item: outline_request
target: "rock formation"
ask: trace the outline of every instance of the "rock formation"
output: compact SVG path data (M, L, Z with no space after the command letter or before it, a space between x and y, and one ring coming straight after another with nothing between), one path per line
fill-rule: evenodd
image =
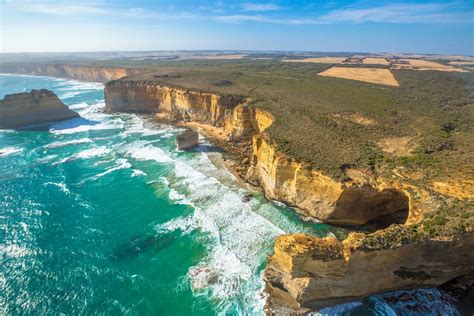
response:
M253 147L252 163L247 176L252 183L259 184L264 188L266 194L269 198L281 200L291 205L296 206L301 214L308 218L315 218L329 223L347 225L362 225L369 221L388 214L408 212L409 206L409 199L403 192L390 188L386 188L375 183L370 183L369 179L362 177L353 177L352 181L341 182L324 175L318 171L308 169L304 164L293 161L284 155L278 153L265 136L261 134L254 136Z
M187 150L192 149L198 146L199 144L199 134L191 129L186 129L185 131L179 134L176 138L177 144L177 148L181 150Z
M33 75L48 76L96 82L105 82L121 78L130 74L140 72L136 69L132 69L113 67L92 66L86 65L82 65L40 64L2 64L0 67L0 72L7 73L32 74Z
M395 225L386 230L369 235L358 233L351 233L347 239L341 242L332 237L320 238L302 234L284 235L278 237L275 243L275 254L269 257L265 273L266 289L271 295L273 311L277 305L290 306L296 310L303 312L326 306L358 299L379 292L422 287L434 287L468 273L472 270L474 238L473 234L465 234L452 239L416 239L411 232L401 226Z
M187 89L176 87L170 87L155 83L143 81L135 81L119 80L106 83L105 92L105 96L106 106L109 111L161 113L167 115L168 120L173 121L189 120L199 122L207 123L219 127L224 127L224 118L232 113L234 107L243 101L242 97L234 96L220 95L198 91L191 91Z
M36 125L79 117L79 114L71 110L65 105L61 101L52 91L43 89L41 90L32 90L28 93L22 93L6 95L4 99L0 101L0 128L6 129L19 128L32 125Z

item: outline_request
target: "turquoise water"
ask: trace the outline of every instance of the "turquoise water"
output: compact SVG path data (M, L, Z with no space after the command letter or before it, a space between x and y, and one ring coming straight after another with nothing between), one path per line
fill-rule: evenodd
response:
M52 90L72 109L81 113L81 118L23 131L0 131L0 235L1 241L0 314L64 314L216 315L263 315L262 275L267 255L271 254L274 238L282 233L306 232L321 236L331 235L331 228L323 224L310 224L300 221L289 208L265 200L260 192L251 191L222 166L222 156L205 139L196 151L180 152L175 149L175 137L179 129L149 122L146 117L128 114L107 114L100 112L104 105L103 85L45 77L0 75L0 99L6 94L44 88ZM375 314L398 312L396 304L390 304L381 296L374 296L367 302L338 306L325 313ZM455 310L434 290L430 290L439 312L455 314Z

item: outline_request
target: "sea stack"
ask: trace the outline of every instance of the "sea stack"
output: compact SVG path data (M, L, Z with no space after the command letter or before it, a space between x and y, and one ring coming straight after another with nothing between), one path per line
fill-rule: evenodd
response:
M79 114L71 110L51 91L44 89L39 90L32 90L29 92L6 95L4 99L0 101L0 129L13 129L59 121L79 117Z
M192 149L198 146L199 142L198 140L199 138L198 133L194 131L191 129L186 129L186 130L177 136L177 148L181 150L187 150Z

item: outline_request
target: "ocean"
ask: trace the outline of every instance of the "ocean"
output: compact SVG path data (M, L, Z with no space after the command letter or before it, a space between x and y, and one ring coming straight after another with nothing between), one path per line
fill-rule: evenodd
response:
M132 114L104 114L103 84L45 77L12 75L0 75L0 99L9 94L44 88L54 91L67 105L82 117L20 131L0 130L0 252L0 313L38 315L55 314L164 315L263 315L264 300L262 278L266 257L271 254L275 237L287 233L304 232L323 237L333 234L336 230L328 225L301 221L292 210L279 203L266 200L261 192L253 190L238 180L224 167L222 153L203 137L197 150L186 152L176 150L175 139L181 129L152 122L148 117ZM408 291L413 299L403 302L392 302L383 295L376 295L364 301L341 305L323 310L320 314L393 315L407 310L407 304L415 304L444 315L457 315L458 311L446 295L435 289Z

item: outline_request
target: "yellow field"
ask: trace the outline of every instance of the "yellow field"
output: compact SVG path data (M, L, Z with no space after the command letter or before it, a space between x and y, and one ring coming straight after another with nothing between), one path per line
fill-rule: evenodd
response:
M316 58L309 58L297 60L282 60L282 61L286 62L290 62L309 63L329 63L334 64L341 63L347 58L343 57L318 57Z
M402 59L402 61L406 61L410 64L395 64L394 67L396 69L402 69L425 70L431 70L451 72L466 72L465 70L446 65L441 64L439 63L426 60L418 59Z
M451 61L453 62L449 62L449 64L456 65L474 65L474 61Z
M366 57L368 58L364 58L363 61L364 64L370 64L385 65L389 65L389 63L385 58L377 57Z
M374 68L360 68L338 67L333 67L318 74L321 76L324 76L341 78L379 84L393 86L399 86L399 84L393 75L390 70L386 69Z

